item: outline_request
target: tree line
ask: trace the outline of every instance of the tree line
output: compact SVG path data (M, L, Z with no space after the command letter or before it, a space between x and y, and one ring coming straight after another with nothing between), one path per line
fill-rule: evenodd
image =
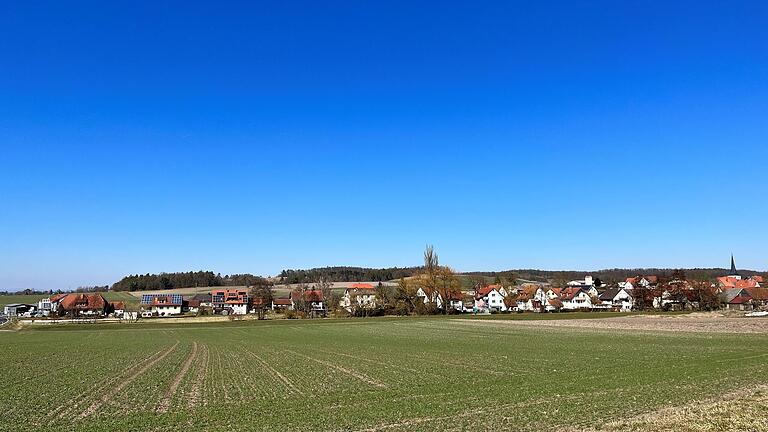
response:
M199 287L234 286L251 286L264 283L265 279L261 277L250 274L237 274L222 276L211 271L199 271L195 272L187 272L134 275L130 275L113 284L111 289L115 291L135 291L160 290L176 288Z
M317 268L302 270L295 270L291 269L283 270L280 274L281 283L291 284L306 283L310 283L320 280L327 280L337 282L383 281L390 281L413 276L424 268L418 267L411 267L401 268L397 267L376 269L375 268L347 267L342 266L340 267L333 267Z

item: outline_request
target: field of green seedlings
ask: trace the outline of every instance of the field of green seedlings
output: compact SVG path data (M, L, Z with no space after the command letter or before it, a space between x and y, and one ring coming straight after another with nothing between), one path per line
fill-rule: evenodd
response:
M233 322L167 327L159 325L74 326L0 333L0 346L3 350L0 430L91 430L98 431L177 430L195 431L232 430L432 431L437 430L546 430L566 426L576 430L613 420L717 396L745 385L765 382L768 335L658 333L554 328L484 326L463 319L439 318L360 319L360 320Z

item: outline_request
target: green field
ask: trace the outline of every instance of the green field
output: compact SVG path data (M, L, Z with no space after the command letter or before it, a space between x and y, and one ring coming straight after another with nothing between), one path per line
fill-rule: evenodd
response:
M3 349L0 430L92 430L115 431L146 430L396 430L552 430L564 425L576 430L633 415L714 397L746 384L765 383L768 335L693 334L508 327L447 318L353 319L349 320L240 322L166 327L162 324L62 327L0 333L0 345Z

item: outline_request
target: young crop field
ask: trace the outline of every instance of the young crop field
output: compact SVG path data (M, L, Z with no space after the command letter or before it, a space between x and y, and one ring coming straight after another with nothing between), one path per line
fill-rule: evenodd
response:
M0 430L82 430L105 431L167 430L201 431L224 430L432 431L437 430L729 430L768 430L768 379L768 331L746 334L601 328L544 326L541 321L478 320L469 318L403 318L395 319L241 322L166 327L162 325L69 326L0 333L0 345L3 349Z

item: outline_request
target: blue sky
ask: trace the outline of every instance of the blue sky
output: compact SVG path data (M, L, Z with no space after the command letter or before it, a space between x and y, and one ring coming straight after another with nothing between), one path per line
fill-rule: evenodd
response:
M0 289L62 288L111 283L126 274L203 269L226 273L274 274L285 268L343 265L383 267L417 265L425 244L434 244L443 261L461 271L517 268L584 269L623 267L727 266L732 251L740 267L766 270L766 159L768 155L768 5L764 2L484 2L159 2L7 2L0 6Z

